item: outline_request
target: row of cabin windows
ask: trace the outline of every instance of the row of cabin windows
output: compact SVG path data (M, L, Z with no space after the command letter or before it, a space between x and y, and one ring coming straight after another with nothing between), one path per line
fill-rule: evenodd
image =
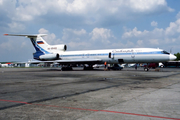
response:
M64 55L66 56L95 56L106 55L108 54L81 54L77 55ZM167 52L167 51L163 51L160 53L167 54L171 54ZM108 55L109 58L111 58L111 51ZM61 55L61 57L65 56L63 55ZM152 51L152 53L153 53L153 52ZM130 52L130 54L131 54L131 53Z

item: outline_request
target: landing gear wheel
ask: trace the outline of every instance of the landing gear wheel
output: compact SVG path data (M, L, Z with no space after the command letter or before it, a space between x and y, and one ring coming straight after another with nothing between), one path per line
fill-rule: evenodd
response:
M144 71L149 71L149 68L144 68Z
M93 67L84 67L84 70L93 70Z
M73 70L72 67L63 67L62 66L61 71L72 71Z

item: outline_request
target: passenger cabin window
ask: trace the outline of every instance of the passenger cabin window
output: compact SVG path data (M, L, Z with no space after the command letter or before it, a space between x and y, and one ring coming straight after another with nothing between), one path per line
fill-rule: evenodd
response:
M171 54L166 51L162 51L163 54Z

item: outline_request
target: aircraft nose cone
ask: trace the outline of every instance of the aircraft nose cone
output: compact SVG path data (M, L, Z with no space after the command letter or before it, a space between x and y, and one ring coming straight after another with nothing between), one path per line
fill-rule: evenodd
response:
M175 55L171 54L170 55L169 59L171 60L175 60L177 57Z

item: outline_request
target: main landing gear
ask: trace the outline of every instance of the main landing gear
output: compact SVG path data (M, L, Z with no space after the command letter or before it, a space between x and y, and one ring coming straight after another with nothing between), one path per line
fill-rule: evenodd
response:
M62 66L61 71L69 71L73 70L72 67L63 67Z
M144 68L144 71L149 71L149 68Z
M73 69L72 70L72 65L66 65L61 67L61 71L72 71Z
M144 67L144 71L149 71L149 64L147 63L148 64Z
M84 65L84 70L93 70L93 65L86 65L88 66Z

